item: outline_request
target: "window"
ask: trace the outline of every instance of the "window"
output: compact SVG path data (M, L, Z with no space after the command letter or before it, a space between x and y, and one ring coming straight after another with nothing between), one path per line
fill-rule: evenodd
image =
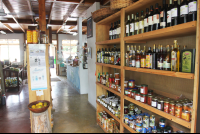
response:
M20 62L20 50L19 39L0 39L0 59L1 61L8 60L11 62L15 62L13 61L17 60L17 62Z
M72 56L72 58L76 58L74 57L77 56L77 45L78 41L76 40L62 40L62 46L63 58L66 59L70 57L68 56Z

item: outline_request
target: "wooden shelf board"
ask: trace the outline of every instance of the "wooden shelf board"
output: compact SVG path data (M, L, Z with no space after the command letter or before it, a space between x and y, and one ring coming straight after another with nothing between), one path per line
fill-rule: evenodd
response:
M191 127L191 122L188 122L182 119L178 118L174 116L159 110L148 105L135 100L129 97L124 95L124 99L129 101L148 110L157 114L167 119L172 121L185 127L190 129Z
M118 19L119 20L120 19L121 11L119 11L114 14L102 20L95 24L100 25L110 25L111 22L113 22Z
M97 82L96 81L96 85L97 85L115 94L116 96L117 94L120 98L121 95L122 94L114 90L103 85Z
M103 127L99 122L96 123L102 128L105 133L107 133L109 132L105 129Z
M183 23L185 24L180 24L175 26L169 27L162 29L157 30L145 33L131 36L127 37L124 37L124 41L146 41L158 39L174 37L178 37L194 34L196 34L196 31L197 21L191 21L193 22Z
M116 44L120 44L120 38L117 39L109 40L98 42L96 42L96 45L103 45Z
M124 69L127 70L131 71L140 72L154 74L168 76L181 78L190 79L194 79L194 74L192 73L187 73L179 72L169 71L161 70L147 69L141 68L129 67L125 67L124 65Z
M114 115L106 108L97 101L96 102L97 104L103 108L105 112L109 114L111 117L112 115L112 119L113 118L120 123L120 119L118 118Z
M121 66L108 64L100 63L96 62L96 65L101 65L102 66L114 68L119 69L123 68Z
M127 125L123 122L122 124L129 132L133 133L137 133L137 132Z

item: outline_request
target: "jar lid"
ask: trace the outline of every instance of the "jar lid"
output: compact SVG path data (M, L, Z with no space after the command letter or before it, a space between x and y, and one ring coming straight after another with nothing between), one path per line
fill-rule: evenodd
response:
M125 90L129 90L129 88L125 88Z
M164 100L160 99L159 102L164 102Z
M128 81L124 81L124 83L128 83Z
M128 107L129 106L125 106L123 107L127 109Z
M132 89L129 89L129 91L132 91Z
M129 117L130 120L133 120L133 117Z
M136 88L132 88L138 90L138 88L134 87Z
M152 95L148 95L148 97L152 98L153 96Z
M178 103L179 104L175 104L177 105L175 106L182 107L182 104Z
M140 85L143 87L148 87L148 85L144 84Z
M128 80L131 81L136 81L134 80Z
M123 116L127 118L129 117L126 113L126 115Z
M146 96L148 95L142 94L140 95L142 96Z
M133 90L131 91L136 93L138 91L135 90Z
M136 123L136 126L142 126L142 124L140 123Z
M160 122L165 122L165 118L160 118Z
M169 103L169 100L166 100L163 102L168 103Z

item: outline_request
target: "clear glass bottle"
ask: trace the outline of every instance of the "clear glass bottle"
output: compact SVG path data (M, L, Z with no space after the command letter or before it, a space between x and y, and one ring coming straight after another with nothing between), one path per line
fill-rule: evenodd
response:
M141 11L141 16L139 20L140 20L139 23L139 34L144 33L144 13L145 12Z
M180 67L177 67L177 61L178 63L177 56L178 49L177 46L177 40L174 40L174 47L171 53L171 71L173 71L177 72L178 70L176 69Z
M135 26L135 33L134 31L135 35L138 34L139 34L139 13L136 13Z

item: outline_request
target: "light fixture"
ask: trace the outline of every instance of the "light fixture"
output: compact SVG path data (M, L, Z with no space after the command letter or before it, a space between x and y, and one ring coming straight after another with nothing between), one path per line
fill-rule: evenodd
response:
M75 36L79 33L73 33L73 36Z
M0 33L6 35L6 32L5 32L1 30Z

